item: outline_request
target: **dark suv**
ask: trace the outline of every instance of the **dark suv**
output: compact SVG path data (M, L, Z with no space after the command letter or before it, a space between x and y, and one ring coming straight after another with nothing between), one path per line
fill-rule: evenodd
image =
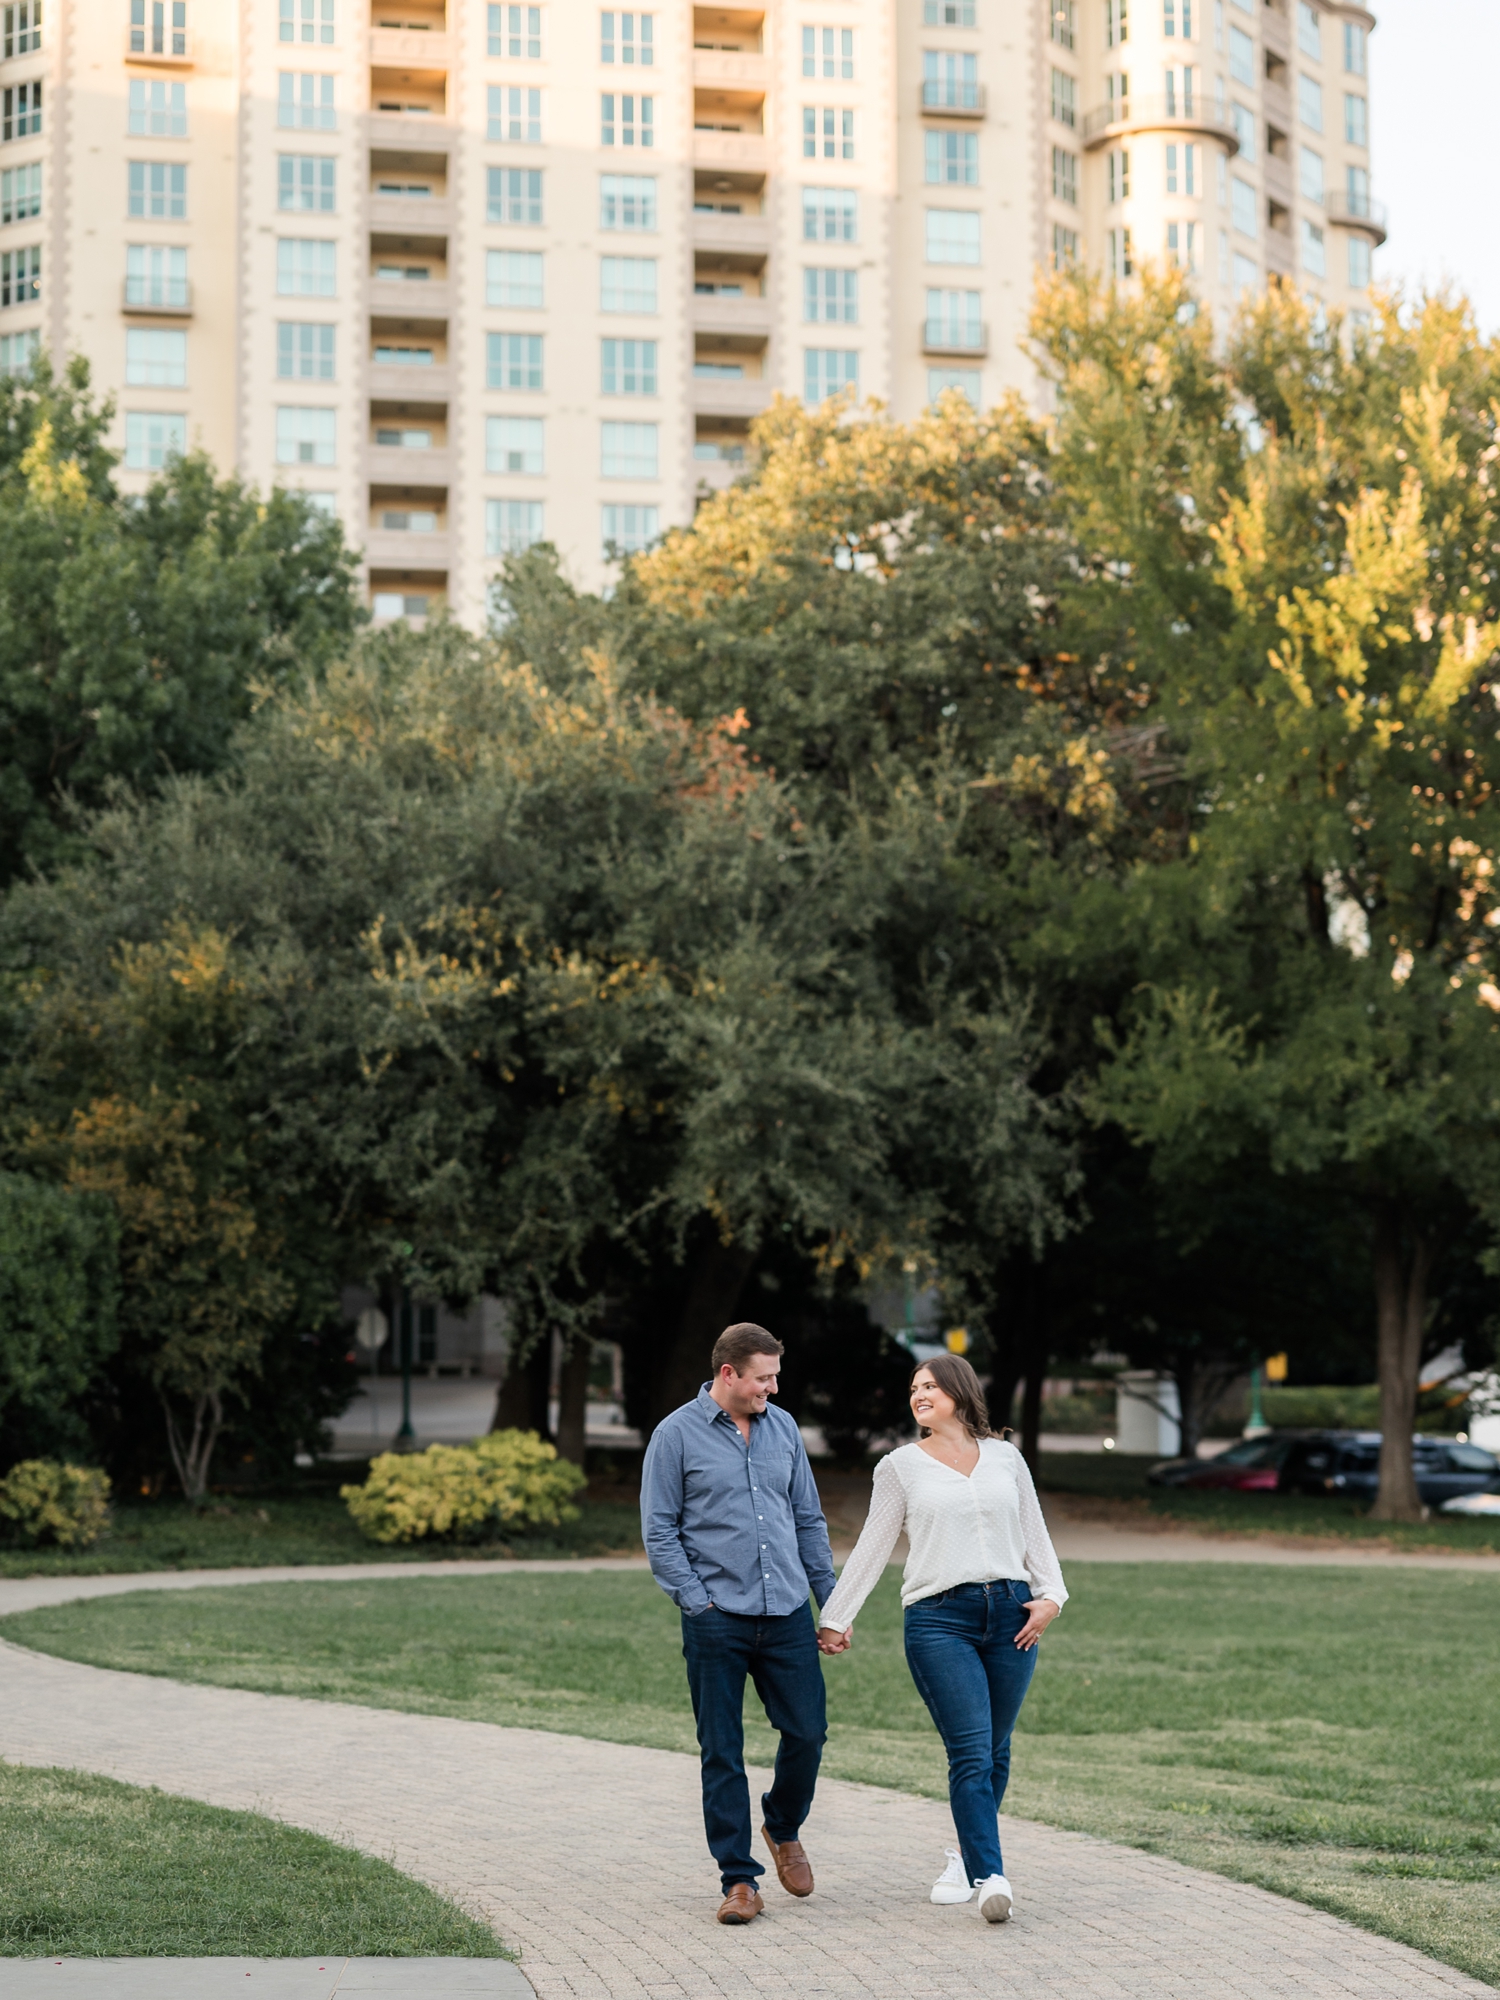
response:
M1297 1436L1281 1463L1277 1490L1311 1496L1334 1494L1369 1500L1377 1494L1380 1433L1331 1431ZM1413 1439L1414 1470L1418 1492L1424 1504L1435 1507L1458 1496L1489 1490L1500 1481L1500 1460L1481 1447L1436 1436L1420 1435Z

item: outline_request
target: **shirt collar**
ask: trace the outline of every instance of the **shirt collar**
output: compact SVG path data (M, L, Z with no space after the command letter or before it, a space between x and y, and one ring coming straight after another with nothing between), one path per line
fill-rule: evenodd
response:
M722 1419L733 1422L728 1412L721 1407L711 1394L711 1383L705 1382L701 1386L696 1398L696 1403L710 1423ZM769 1404L767 1410L751 1416L752 1423L757 1423L769 1414Z

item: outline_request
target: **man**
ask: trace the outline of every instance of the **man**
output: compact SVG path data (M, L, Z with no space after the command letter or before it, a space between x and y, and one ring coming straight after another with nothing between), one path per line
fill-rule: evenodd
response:
M814 1876L797 1835L810 1810L826 1732L825 1692L808 1588L821 1608L835 1584L827 1530L800 1432L790 1416L767 1405L777 1389L782 1343L761 1326L745 1323L726 1328L712 1351L713 1380L655 1429L644 1459L642 1492L643 1538L655 1579L681 1609L684 1653L702 1758L703 1807L708 1844L722 1874L721 1924L747 1924L765 1908L757 1886L763 1865L752 1854L750 1802L743 1758L743 1698L747 1672L780 1739L772 1789L762 1797L762 1832L783 1888L797 1897L811 1894Z

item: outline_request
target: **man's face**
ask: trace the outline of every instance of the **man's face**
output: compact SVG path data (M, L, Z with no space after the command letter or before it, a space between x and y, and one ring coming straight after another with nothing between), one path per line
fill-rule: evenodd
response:
M769 1354L750 1356L743 1373L738 1374L727 1364L720 1372L721 1393L730 1414L747 1417L764 1413L768 1397L777 1393L781 1356Z

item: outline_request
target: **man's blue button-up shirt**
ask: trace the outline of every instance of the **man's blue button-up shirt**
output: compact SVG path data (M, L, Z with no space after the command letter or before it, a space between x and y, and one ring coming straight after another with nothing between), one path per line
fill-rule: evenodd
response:
M835 1586L827 1529L800 1431L791 1416L769 1404L764 1414L752 1418L748 1448L732 1417L713 1399L706 1383L693 1401L668 1416L653 1432L644 1460L641 1498L643 1538L655 1580L684 1612L694 1616L712 1604L726 1613L757 1616L787 1615L806 1603L809 1587L820 1608Z

